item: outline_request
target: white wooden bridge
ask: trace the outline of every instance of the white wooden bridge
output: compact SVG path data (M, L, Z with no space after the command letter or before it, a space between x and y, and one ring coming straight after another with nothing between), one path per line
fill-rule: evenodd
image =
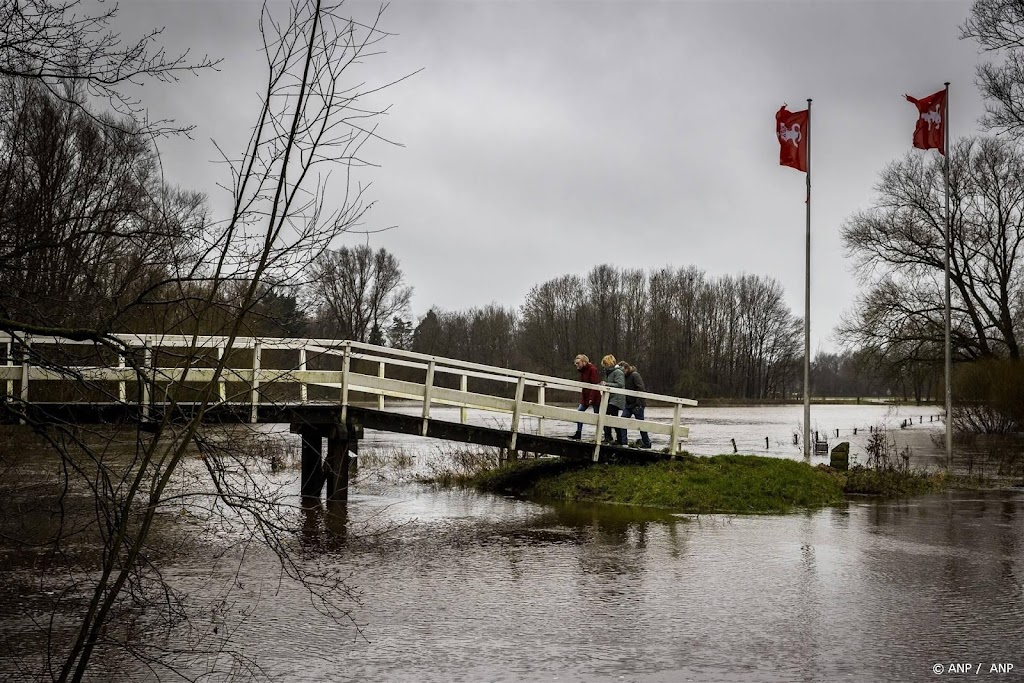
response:
M319 339L243 338L121 334L106 337L103 344L59 337L0 333L0 399L7 403L7 415L66 415L70 419L135 419L152 423L202 408L206 419L291 423L293 431L326 436L341 433L349 441L359 438L364 427L498 446L515 451L600 459L602 451L643 460L662 455L600 443L604 427L642 429L665 445L668 458L674 456L689 430L681 422L681 408L698 404L694 400L651 393L636 392L356 342ZM625 419L604 414L612 393L637 396L672 409L671 421ZM581 389L600 391L600 413L576 411ZM500 429L469 424L470 410L501 415ZM437 419L432 413L439 406L458 408L459 421ZM565 438L581 422L595 430L584 429L584 442Z

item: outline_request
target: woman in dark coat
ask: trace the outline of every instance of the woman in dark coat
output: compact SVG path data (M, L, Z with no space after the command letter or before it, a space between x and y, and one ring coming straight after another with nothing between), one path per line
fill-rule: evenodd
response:
M625 362L621 362L625 376L625 389L633 391L646 392L646 388L642 377L635 367ZM625 404L621 417L626 418L633 417L639 420L644 420L645 400L641 397L630 396L626 395ZM638 445L642 448L648 449L652 446L648 432L641 431Z

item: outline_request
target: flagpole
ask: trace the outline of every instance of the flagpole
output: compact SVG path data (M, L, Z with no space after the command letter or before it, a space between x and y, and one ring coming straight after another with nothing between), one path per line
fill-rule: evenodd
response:
M810 247L811 233L810 229L811 221L811 108L812 100L807 98L807 129L806 133L807 157L806 186L806 225L805 278L805 305L804 328L805 345L804 368L804 432L803 436L804 450L804 459L809 462L811 457L810 436L810 279L811 257Z
M945 215L945 322L945 391L946 431L945 435L947 470L952 470L952 398L951 375L951 297L950 274L951 247L950 192L949 172L951 151L949 141L949 82L945 82L945 99L943 120L945 140L944 145Z

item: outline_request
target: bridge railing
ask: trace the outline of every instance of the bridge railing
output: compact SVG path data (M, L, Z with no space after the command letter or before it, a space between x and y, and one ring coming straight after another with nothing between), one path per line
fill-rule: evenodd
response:
M38 382L66 382L72 379L116 384L116 402L141 403L144 413L152 403L164 403L169 385L217 385L213 402L250 407L250 420L256 422L259 405L326 403L339 405L343 415L356 396L370 397L383 412L387 399L419 403L422 410L422 434L426 433L434 406L458 407L461 422L466 423L470 409L511 414L511 448L515 448L524 418L535 418L537 434L545 435L548 422L594 425L595 458L604 427L638 429L668 437L670 454L677 452L680 439L688 437L689 428L681 424L682 407L698 405L694 400L647 392L637 392L358 342L320 339L237 338L229 345L227 336L111 335L110 340L120 347L116 363L56 367L41 361L47 349L95 344L62 338L0 333L0 346L5 352L5 363L0 366L0 379L6 383L6 395L28 404L32 398L28 388ZM653 420L640 421L605 414L612 394L632 396L667 405L674 410L670 423ZM583 388L600 392L599 413L578 411L563 404L575 405ZM268 351L293 352L288 362L278 353L273 368L264 362ZM272 387L291 389L289 396L273 395ZM247 367L240 367L239 351L248 352ZM310 398L310 387L320 387L321 398ZM128 355L137 360L133 367L125 361ZM478 385L471 392L470 379Z

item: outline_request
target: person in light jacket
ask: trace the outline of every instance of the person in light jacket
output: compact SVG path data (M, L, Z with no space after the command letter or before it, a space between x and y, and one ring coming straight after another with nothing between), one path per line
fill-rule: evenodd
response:
M601 362L605 373L605 380L601 382L602 385L621 389L625 387L625 377L623 372L617 365L615 357L610 354L603 357ZM606 411L606 415L617 416L625 406L626 397L622 394L610 393ZM616 438L614 443L623 446L627 445L627 430L623 428L616 428ZM604 443L613 443L611 428L605 425L604 430Z
M643 392L647 391L642 377L635 367L624 361L620 363L625 376L625 389L634 391ZM632 417L638 420L645 420L644 414L646 403L642 397L627 396L625 398L625 406L621 415L624 419ZM651 441L648 433L640 430L640 440L633 444L641 448L648 449L652 447Z

